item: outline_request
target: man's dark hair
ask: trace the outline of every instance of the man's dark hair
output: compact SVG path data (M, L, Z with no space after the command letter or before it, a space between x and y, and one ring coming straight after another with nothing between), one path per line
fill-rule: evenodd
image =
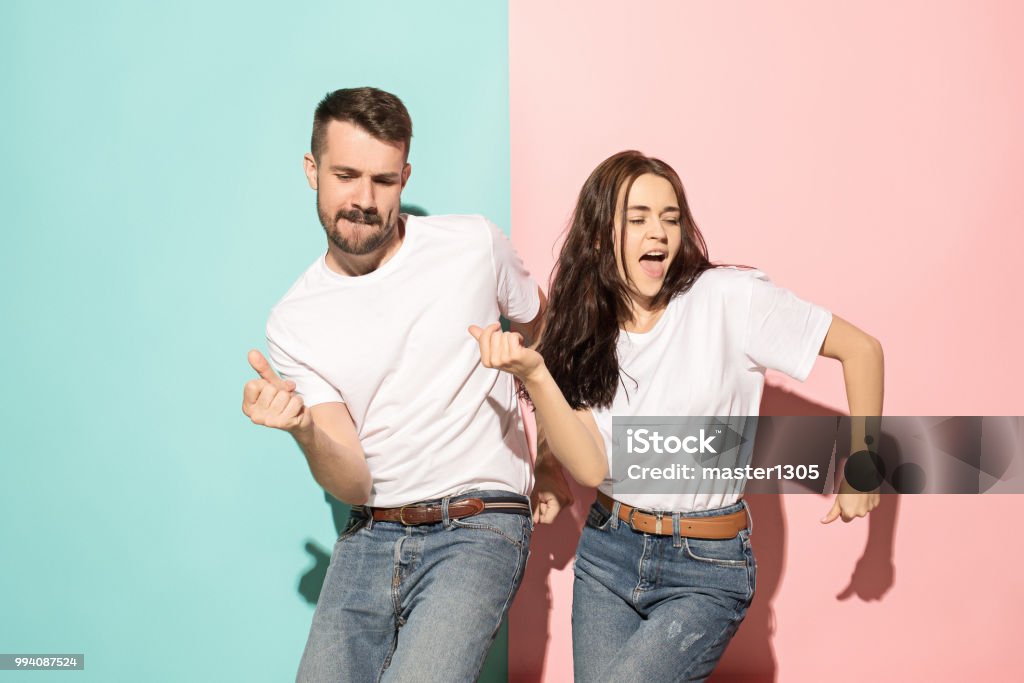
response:
M315 160L319 161L324 146L327 126L332 120L348 122L360 127L376 139L390 143L403 143L407 160L412 136L412 123L408 111L398 97L390 93L371 87L361 87L336 90L326 95L320 102L315 111L311 144L311 150Z

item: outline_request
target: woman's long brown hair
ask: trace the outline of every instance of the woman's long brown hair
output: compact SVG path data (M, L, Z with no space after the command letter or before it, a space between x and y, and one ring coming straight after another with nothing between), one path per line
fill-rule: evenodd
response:
M705 242L692 217L680 178L668 164L635 151L624 151L609 157L594 170L582 187L549 289L549 304L538 350L567 401L574 408L610 407L621 379L617 355L617 343L620 327L631 319L629 284L620 277L613 244L615 215L620 188L624 186L627 199L633 183L640 175L653 174L670 181L678 200L682 238L679 251L669 267L661 289L652 301L655 308L663 307L675 296L688 290L702 272L713 267L709 260ZM622 226L619 254L624 252L627 200L621 209Z

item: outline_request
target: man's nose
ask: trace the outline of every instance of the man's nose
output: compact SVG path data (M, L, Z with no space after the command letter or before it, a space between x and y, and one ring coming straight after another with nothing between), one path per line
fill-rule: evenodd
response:
M376 212L376 203L374 189L372 179L363 177L359 179L352 198L353 207L367 213Z

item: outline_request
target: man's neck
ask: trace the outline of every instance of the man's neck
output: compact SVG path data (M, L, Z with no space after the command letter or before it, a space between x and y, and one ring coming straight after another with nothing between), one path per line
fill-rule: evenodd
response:
M379 248L365 255L355 255L344 252L328 240L328 250L325 260L328 267L333 271L342 275L355 277L374 272L395 255L403 244L406 230L404 217L400 216L397 224L390 240Z

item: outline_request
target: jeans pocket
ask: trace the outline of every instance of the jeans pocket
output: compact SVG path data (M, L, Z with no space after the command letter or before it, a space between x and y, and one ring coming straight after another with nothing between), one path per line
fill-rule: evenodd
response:
M497 513L491 512L451 520L452 527L487 531L498 535L517 547L522 547L528 544L532 533L531 521L526 515L505 513Z
M338 537L336 544L341 542L349 538L367 525L368 518L364 517L358 517L350 516L345 528Z
M595 502L590 509L585 524L594 529L600 531L606 530L609 526L611 519L611 513L602 506Z
M746 542L740 534L730 539L707 539L683 538L687 556L694 560L724 567L746 568L748 564L748 555Z

